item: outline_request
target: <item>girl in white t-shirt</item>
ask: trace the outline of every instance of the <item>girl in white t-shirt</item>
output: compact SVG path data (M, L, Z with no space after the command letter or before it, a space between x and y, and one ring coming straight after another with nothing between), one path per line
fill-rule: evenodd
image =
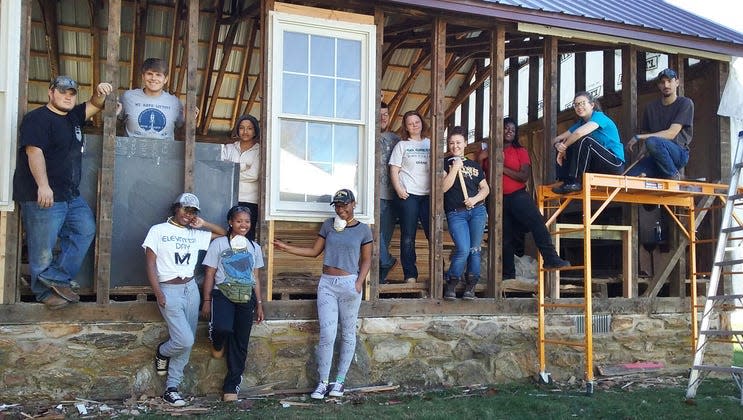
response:
M427 239L429 238L430 197L431 178L430 173L430 140L427 136L428 126L417 111L409 111L404 114L400 135L403 140L397 143L390 157L389 164L391 183L397 195L396 203L401 230L401 241L400 246L401 260L405 281L410 282L416 282L418 275L416 263L416 249L415 241L418 221L420 221Z

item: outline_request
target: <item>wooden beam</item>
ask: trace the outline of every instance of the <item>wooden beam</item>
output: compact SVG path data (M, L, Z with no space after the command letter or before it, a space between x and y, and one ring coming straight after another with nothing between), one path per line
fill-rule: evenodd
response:
M389 103L390 109L390 124L393 126L398 117L398 113L404 101L405 97L415 81L431 58L432 54L422 50L418 52L418 59L411 67L410 72L408 76L398 89L398 90Z
M188 5L188 23L187 40L188 44L187 55L187 80L185 141L184 184L184 191L193 192L194 188L193 171L195 159L195 138L197 103L197 82L198 50L197 45L199 30L199 0L189 0ZM208 79L204 78L204 85L208 84Z
M133 47L131 53L130 79L140 87L143 87L140 69L141 69L145 59L144 55L146 47L147 33L148 0L137 0L135 3L135 15L134 24L135 26L133 31L134 37Z
M528 63L528 94L527 92L528 101L527 122L537 121L538 117L539 93L539 56L530 56Z
M222 84L227 65L231 57L234 42L240 22L236 21L231 24L222 44L222 58L215 83L210 98L208 108L205 113L205 122L201 126L201 134L206 134L210 125Z
M101 304L109 303L113 233L114 171L115 167L116 145L116 126L117 90L106 98L104 113L104 123L99 181L97 212L97 223L95 247L95 273L94 285L96 292L96 303ZM121 27L121 0L109 0L108 7L107 38L105 76L105 80L114 82L119 80L119 67L118 63Z
M465 64L470 60L469 56L460 57L456 57L452 54L448 54L449 58L449 62L447 66L445 78L445 84L449 85L448 84L462 67ZM427 96L419 106L417 111L426 110L430 102L430 96Z
M557 38L548 35L544 40L543 67L543 116L544 134L542 148L545 157L549 163L543 166L547 172L546 177L541 179L554 179L555 165L550 163L554 162L554 149L551 144L551 140L557 135L557 114L560 108L556 81L558 72L559 60L557 48ZM532 71L530 64L530 72Z
M622 138L628 139L638 132L637 106L638 102L638 76L637 66L638 56L636 47L632 46L623 46L621 52L621 83L622 87L621 92L622 99L621 104L621 111L622 121L620 134ZM639 243L639 211L631 207L623 209L623 217L631 223L632 228L631 249L638 249ZM632 259L631 273L635 276L638 272L639 262L637 257ZM631 154L625 154L625 161L629 163ZM634 160L640 156L634 156Z
M586 90L586 53L584 52L574 53L575 61L574 69L575 85L575 92L580 92Z
M216 60L217 45L219 42L219 36L223 21L222 16L224 8L224 0L215 0L214 15L214 22L211 35L209 41L209 45L206 62L202 79L201 90L198 95L198 99L200 114L196 125L202 127L201 134L205 134L203 128L208 117L207 106L209 99L209 92L214 70L214 64Z
M502 224L503 216L502 199L503 189L502 185L503 175L503 136L499 134L503 132L504 102L504 85L505 73L503 64L505 60L505 28L500 25L491 31L491 55L490 62L496 64L490 66L490 115L490 141L488 153L491 170L487 181L490 186L488 223L489 227L488 256L488 275L487 291L489 297L501 298L500 283L502 276L502 246L503 228Z
M91 84L94 86L101 80L100 73L100 61L99 57L101 32L97 19L97 8L95 5L93 0L88 0L88 11L91 24L90 28L91 44L90 69L92 76ZM100 127L102 120L100 114L96 114L93 119L93 122L96 127ZM118 89L118 83L113 83L113 88ZM94 87L91 91L95 91Z
M489 68L488 71L483 71L483 74L487 74L487 76L483 83L479 84L475 90L475 119L474 136L478 141L482 139L484 126L485 115L484 106L484 85L487 80L489 80L490 70ZM478 68L478 72L485 67L484 60L479 59L475 61Z
M432 55L431 60L431 124L432 128L430 154L431 172L430 215L429 252L429 272L431 276L429 296L438 299L442 298L443 288L443 266L444 262L442 258L443 205L442 175L443 171L442 152L445 146L444 125L446 117L444 107L445 90L446 48L446 23L444 19L437 16L434 20L431 48Z
M460 92L453 100L449 105L446 112L446 116L447 116L455 112L457 107L463 102L469 98L472 93L479 87L483 85L485 81L489 79L490 66L488 66L478 71L474 82L468 86L465 90Z
M180 34L180 30L183 20L181 19L183 7L183 0L175 0L175 4L173 8L173 28L171 34L170 43L169 66L169 78L166 87L168 91L178 94L177 83L173 82L178 80L176 74L177 55L179 42L181 38ZM180 70L178 74L182 73L184 70Z
M603 96L615 92L615 52L614 48L609 50L603 50Z
M383 10L376 6L374 15L376 30L376 66L374 79L376 96L371 103L378 104L381 102L382 91L381 92L384 49L384 29L385 15ZM385 173L389 170L387 163L380 158L383 152L381 140L375 141L375 175L374 187L375 195L374 218L375 222L372 227L374 238L381 238L380 231L381 220L380 215L380 192L383 187L381 183L382 177L380 174ZM373 241L373 249L372 264L371 268L367 299L377 301L379 298L379 281L380 253L379 240ZM375 119L375 135L377 139L381 139L380 110L379 106L376 106Z
M45 36L45 41L48 57L50 69L50 81L60 74L60 65L58 35L58 31L57 2L47 1L38 1L44 24Z
M238 88L232 110L230 126L234 127L236 121L241 112L243 97L250 87L250 81L248 75L248 73L252 63L252 59L255 49L255 41L258 35L259 31L258 19L252 19L245 22L250 24L250 33L244 54L238 84ZM248 107L244 114L248 114L250 110ZM256 89L259 87L256 80Z
M257 91L258 85L263 94L260 118L261 130L263 134L263 145L260 149L261 163L260 173L265 174L260 180L260 201L262 205L261 212L264 216L260 218L259 225L256 229L262 238L268 238L265 244L266 254L266 270L259 270L267 294L266 299L271 300L274 276L275 252L273 245L274 234L273 221L267 223L266 218L268 214L267 192L270 188L269 184L270 178L267 173L268 148L274 146L268 146L269 139L271 139L270 129L271 125L270 121L269 108L266 104L270 103L269 83L271 79L268 55L268 42L270 35L268 28L270 19L270 13L274 8L275 0L260 0L259 26L260 30L260 44L261 70L252 91ZM278 141L272 143L278 145ZM260 75L267 75L261 78Z
M258 95L261 91L263 85L262 80L262 74L258 74L252 88L244 110L242 114L249 114L255 103L257 101ZM265 102L261 102L261 110L264 106Z
M518 124L519 106L519 74L520 64L519 57L509 57L509 69L508 73L509 81L509 103L508 116Z
M382 79L386 71L390 64L389 64L394 53L397 49L404 44L404 41L398 41L390 44L384 52L382 56Z

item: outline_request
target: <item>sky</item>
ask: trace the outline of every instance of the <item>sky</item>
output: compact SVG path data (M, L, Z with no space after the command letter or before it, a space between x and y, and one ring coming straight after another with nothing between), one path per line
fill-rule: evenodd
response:
M691 12L722 25L726 26L743 34L743 20L737 11L741 4L740 0L708 0L704 1L698 0L664 0L668 3Z

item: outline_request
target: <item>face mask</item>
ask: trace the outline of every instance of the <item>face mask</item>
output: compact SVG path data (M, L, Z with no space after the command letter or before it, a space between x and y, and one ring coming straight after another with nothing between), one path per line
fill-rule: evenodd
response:
M341 216L336 215L334 219L333 228L338 232L340 232L344 230L347 224L347 222L341 218L339 217Z

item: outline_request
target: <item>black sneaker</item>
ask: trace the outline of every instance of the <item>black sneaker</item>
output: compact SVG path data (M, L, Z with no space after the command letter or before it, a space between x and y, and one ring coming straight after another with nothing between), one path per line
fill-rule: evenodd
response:
M160 347L166 342L163 342L158 345L156 352L155 363L155 368L157 375L162 376L167 375L169 364L169 357L163 356L160 352Z
M176 387L169 387L165 392L162 397L164 401L168 403L172 406L181 407L186 405L186 401L181 397Z
M549 269L558 269L563 267L567 267L571 265L569 261L562 259L558 257L556 259L544 262L544 268Z

